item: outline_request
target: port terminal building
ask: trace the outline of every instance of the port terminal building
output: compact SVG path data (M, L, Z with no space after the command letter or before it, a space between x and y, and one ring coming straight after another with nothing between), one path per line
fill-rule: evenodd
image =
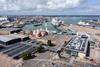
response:
M82 58L85 57L89 57L90 51L90 47L89 49L90 46L89 41L87 36L83 35L81 37L77 37L77 36L72 38L71 40L70 38L70 41L64 44L62 50L64 50L64 55L69 54L73 56L78 56Z

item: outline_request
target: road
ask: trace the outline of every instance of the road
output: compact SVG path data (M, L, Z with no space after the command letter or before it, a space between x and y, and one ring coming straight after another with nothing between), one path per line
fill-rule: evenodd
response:
M23 65L23 67L37 67L42 66L40 65L46 63L47 62L43 62L38 60L34 60L34 57L33 59L26 61ZM35 59L49 59L49 61L52 57L52 52L46 51L48 52L40 53L36 54L36 55Z

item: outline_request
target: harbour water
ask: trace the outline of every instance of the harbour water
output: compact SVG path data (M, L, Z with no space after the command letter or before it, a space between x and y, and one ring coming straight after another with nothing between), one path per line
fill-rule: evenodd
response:
M24 26L23 29L31 31L35 30L40 29L46 30L46 28L51 31L54 30L56 31L57 29L49 22L44 23L40 24L42 25L36 26L33 24L31 24L31 23Z
M99 17L57 17L62 20L67 24L76 24L81 20L96 20L100 19Z
M95 20L99 19L100 19L100 18L96 17L98 18L95 18L91 17L93 18L89 17L88 18L86 17L56 17L59 19L63 21L64 21L65 24L76 24L81 20L86 20L90 19L94 20L97 19ZM34 26L34 24L28 24L23 27L23 29L26 29L31 31L35 29L41 29L39 28L45 29L45 23L41 24L43 25L38 26ZM49 21L48 23L47 21L48 28L52 30L56 29L53 27L52 28L51 21L52 17ZM100 29L100 27L98 26L95 28Z
M64 24L76 24L82 19L78 18L68 18L64 17L60 17L58 18L62 20L66 23Z

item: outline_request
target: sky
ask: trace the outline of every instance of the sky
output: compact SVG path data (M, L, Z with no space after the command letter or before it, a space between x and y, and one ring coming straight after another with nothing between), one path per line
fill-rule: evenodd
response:
M100 15L100 0L0 0L0 15L7 15L5 14L10 15Z

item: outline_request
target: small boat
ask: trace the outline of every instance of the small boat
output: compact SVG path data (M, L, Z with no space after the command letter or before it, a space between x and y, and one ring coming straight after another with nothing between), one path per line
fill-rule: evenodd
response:
M43 24L41 23L36 23L38 24L34 24L34 26L39 26Z

